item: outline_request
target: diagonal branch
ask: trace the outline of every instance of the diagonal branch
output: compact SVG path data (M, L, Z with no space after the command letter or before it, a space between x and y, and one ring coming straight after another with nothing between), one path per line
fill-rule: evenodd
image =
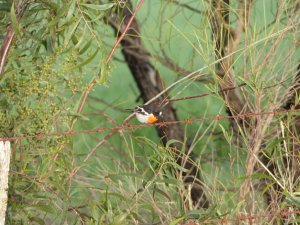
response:
M12 26L11 25L8 29L7 33L1 47L0 52L0 74L2 74L4 70L4 68L7 58L9 50L13 42L13 40L15 36L15 31L14 31Z
M16 34L16 33L13 28L13 26L12 24L8 26L6 35L0 49L0 75L3 73L5 64L6 64L7 59L10 47L12 46L14 38ZM20 20L23 15L29 4L30 3L25 0L20 0L16 6L15 12L16 14L17 20Z

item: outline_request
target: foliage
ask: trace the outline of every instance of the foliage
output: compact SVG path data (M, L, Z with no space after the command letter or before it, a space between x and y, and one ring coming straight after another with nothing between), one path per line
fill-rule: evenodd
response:
M106 23L106 17L115 12L121 12L126 1L49 0L31 1L22 18L18 20L11 1L0 1L0 29L4 31L11 24L16 32L15 42L10 51L5 70L0 79L0 137L21 137L14 142L10 182L7 224L178 224L190 220L219 222L224 220L230 223L238 220L247 221L239 216L251 212L255 217L257 223L282 222L279 214L269 210L275 208L276 212L288 208L291 212L299 203L299 186L294 180L294 169L285 168L286 162L299 161L299 151L293 157L293 149L299 141L294 124L295 115L285 114L260 117L261 121L260 127L254 117L249 120L249 133L245 132L242 126L238 128L240 132L236 134L228 121L216 118L220 114L225 114L227 103L217 91L221 80L215 70L214 43L211 38L210 16L213 12L212 1L146 1L137 14L140 22L142 39L166 85L171 84L183 76L183 69L188 73L203 68L202 73L180 83L170 91L173 98L214 91L206 98L174 102L180 119L191 119L182 124L185 128L185 142L199 157L193 161L202 173L206 192L210 201L210 209L196 209L191 203L191 197L181 178L184 168L178 166L170 148L161 145L153 127L135 127L121 130L95 151L91 158L85 159L96 144L102 141L104 136L126 118L122 109L133 107L138 92L124 63L119 52L115 54L113 62L114 71L104 62L114 42L112 30ZM249 24L243 26L238 47L231 53L237 83L247 83L242 89L243 102L254 112L267 112L281 109L288 98L299 60L299 18L295 1L266 1L254 0L251 6ZM270 162L264 168L247 177L247 158L255 140L259 143L260 151ZM230 3L230 17L232 29L239 27L239 21L246 22L240 3ZM266 181L267 186L255 189L252 194L253 205L240 197L243 184L250 179L253 186L259 186L261 180ZM264 194L271 190L273 194L284 196L274 207L266 204ZM78 110L85 94L95 81L95 85L90 93L82 112ZM284 217L286 224L299 220L299 216L292 214ZM102 132L85 132L97 128L109 129ZM280 168L275 172L270 170L270 164ZM283 185L283 191L278 191L277 187ZM216 119L202 121L208 117ZM22 1L15 1L15 7Z
M5 72L2 75L0 83L1 97L0 120L1 126L0 133L2 137L8 137L40 135L41 139L30 139L15 143L15 150L11 167L12 175L10 181L10 201L8 209L7 220L9 224L26 223L33 221L44 224L48 220L55 221L55 215L62 215L57 219L62 222L67 215L60 213L62 209L69 210L65 202L69 197L70 180L68 176L72 169L74 159L72 145L72 140L68 137L56 137L42 138L49 133L68 131L72 121L79 116L76 112L76 108L81 92L85 89L84 85L91 79L98 76L100 70L98 57L106 50L99 40L93 40L96 34L86 32L105 15L105 11L115 4L104 5L96 10L86 8L77 1L36 1L30 4L21 20L17 21L13 8L12 2L1 2L1 21L3 31L11 23L16 31L15 42L11 49ZM101 74L105 74L105 67L101 67ZM86 20L96 20L94 23ZM93 71L92 75L88 74Z

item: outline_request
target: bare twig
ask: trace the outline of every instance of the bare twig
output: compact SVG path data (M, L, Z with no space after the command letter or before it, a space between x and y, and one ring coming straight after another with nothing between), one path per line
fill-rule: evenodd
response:
M183 3L180 2L176 0L173 0L170 2L179 6L187 9L193 12L201 14L205 14L205 12L199 10L194 8L187 4Z
M6 36L0 50L0 74L4 73L3 72L6 61L8 54L10 48L13 42L13 40L15 36L15 32L12 26L11 25L8 29Z
M7 32L4 40L0 49L0 75L3 73L5 64L8 56L9 50L13 43L14 38L16 34L12 25L10 25L7 30ZM30 3L25 0L20 0L15 9L17 20L20 20L29 4Z
M128 30L137 12L142 5L144 1L145 0L140 0L140 1L133 12L133 13L128 23L124 29L122 33L119 38L118 38L111 51L109 55L106 60L106 64L108 64L112 57L117 47L121 41L124 37Z

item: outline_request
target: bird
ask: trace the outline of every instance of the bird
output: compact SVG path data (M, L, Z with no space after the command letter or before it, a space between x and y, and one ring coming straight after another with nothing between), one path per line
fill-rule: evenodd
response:
M155 123L161 120L162 118L162 111L161 111L158 109L153 110L150 106L146 105L142 105L144 106L137 106L133 109L128 109L125 111L134 112L137 119L140 123L144 123L151 124Z

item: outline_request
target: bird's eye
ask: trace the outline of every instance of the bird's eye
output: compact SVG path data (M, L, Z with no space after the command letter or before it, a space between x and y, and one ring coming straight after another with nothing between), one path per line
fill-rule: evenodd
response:
M156 110L152 113L157 116L162 116L162 111Z

